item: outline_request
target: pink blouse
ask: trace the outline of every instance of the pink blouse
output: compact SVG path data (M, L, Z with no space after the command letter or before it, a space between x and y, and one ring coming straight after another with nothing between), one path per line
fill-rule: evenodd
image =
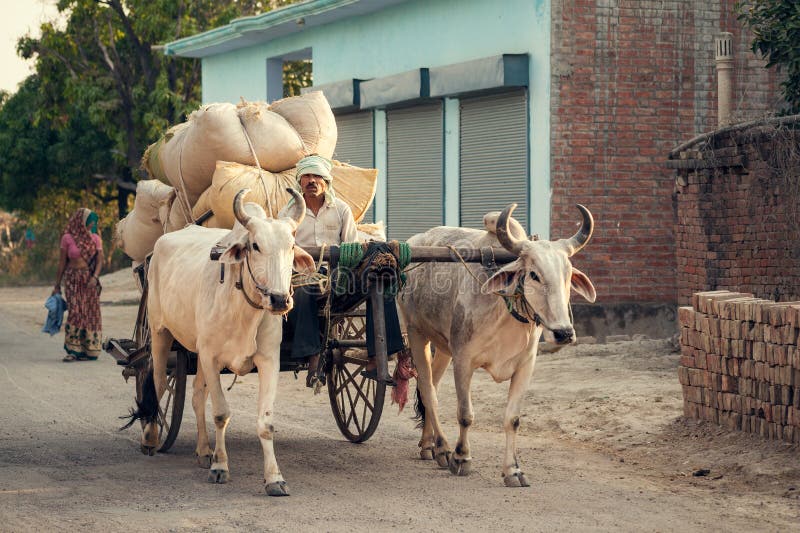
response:
M60 245L61 249L66 250L69 259L76 259L80 257L80 250L72 235L66 232L62 237ZM98 234L91 234L91 237L95 244L97 250L102 252L102 242Z

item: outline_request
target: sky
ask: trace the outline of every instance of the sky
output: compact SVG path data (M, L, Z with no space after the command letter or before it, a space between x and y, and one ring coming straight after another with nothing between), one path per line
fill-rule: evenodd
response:
M0 90L5 90L12 93L16 92L18 84L32 73L33 62L21 59L16 53L16 43L18 38L30 32L38 36L38 28L42 22L54 19L58 13L55 7L56 0L0 0Z

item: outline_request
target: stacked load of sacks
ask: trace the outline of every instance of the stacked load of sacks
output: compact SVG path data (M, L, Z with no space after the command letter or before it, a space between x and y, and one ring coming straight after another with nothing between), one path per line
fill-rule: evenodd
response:
M235 194L244 187L251 190L244 200L258 203L274 216L285 206L291 196L284 190L295 185L295 164L304 157L313 153L331 159L337 142L337 130L335 118L324 95L318 91L277 101L269 105L263 102L219 103L205 105L191 114L186 122L170 128L165 135L145 151L141 165L154 180L139 181L133 210L117 226L117 239L126 254L136 261L141 261L150 253L157 238L164 233L177 230L202 218L206 227L233 228L232 204ZM349 205L357 222L361 220L375 194L377 170L356 167L333 160L332 172L337 196Z

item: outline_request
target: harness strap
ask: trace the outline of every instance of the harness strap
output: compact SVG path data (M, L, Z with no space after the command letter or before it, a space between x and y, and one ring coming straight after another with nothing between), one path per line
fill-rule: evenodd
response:
M486 272L490 276L496 273L500 269L496 263L493 249L490 247L480 247L481 263Z
M242 273L244 268L243 265L240 269L240 273L239 280L235 284L235 288L241 291L245 299L250 306L254 308L263 311L264 307L258 304L251 299L248 295L243 285L243 277Z
M506 296L498 293L504 300L507 310L517 321L527 324L532 321L537 325L543 324L540 318L535 312L532 313L522 290L522 279L520 279L516 288L512 296ZM490 277L496 273L500 269L495 260L494 253L491 247L483 247L480 249L481 257L481 263L487 274ZM484 283L472 272L458 251L452 245L446 246L456 255L466 270L474 280L480 284ZM517 302L521 302L521 307L524 315L517 310Z
M523 280L520 279L512 296L503 296L509 313L518 321L525 324L532 322L537 326L543 324L542 320L536 312L531 309L529 304L524 295L523 284Z

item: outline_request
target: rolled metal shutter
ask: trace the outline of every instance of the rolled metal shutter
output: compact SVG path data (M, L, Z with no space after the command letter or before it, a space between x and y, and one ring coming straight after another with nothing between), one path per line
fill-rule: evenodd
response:
M374 153L373 116L372 111L359 112L337 115L336 120L338 131L338 138L334 155L334 159L359 167L370 168L374 167ZM363 217L362 222L374 222L374 201Z
M387 142L388 158L387 181L387 228L389 238L404 240L415 234L443 224L443 112L441 102L397 110L387 111Z
M483 216L490 211L501 210L510 203L519 204L513 215L527 230L528 190L528 127L526 90L503 94L462 99L460 103L460 223L461 227L483 228Z

